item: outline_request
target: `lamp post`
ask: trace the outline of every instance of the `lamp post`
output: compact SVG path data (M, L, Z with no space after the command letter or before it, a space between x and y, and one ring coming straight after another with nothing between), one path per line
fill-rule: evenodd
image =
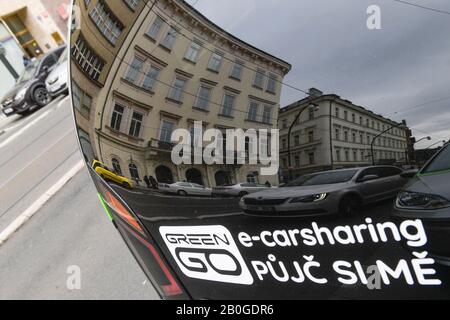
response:
M431 137L429 136L425 137L424 137L416 141L414 144L416 144L421 141L423 140L427 140L430 141L431 139Z
M312 99L311 99L308 104L307 104L302 108L300 110L291 124L288 131L288 161L289 169L288 167L289 177L289 181L292 181L292 168L291 149L291 136L292 130L295 125L303 112L309 108L315 108L316 111L320 105L314 104L312 103Z
M402 120L402 122L398 124L396 124L390 127L379 134L372 139L371 144L371 151L372 165L375 165L374 151L373 148L374 143L378 137L382 136L385 133L389 131L394 128L404 126L402 127L406 127L406 121L404 120Z

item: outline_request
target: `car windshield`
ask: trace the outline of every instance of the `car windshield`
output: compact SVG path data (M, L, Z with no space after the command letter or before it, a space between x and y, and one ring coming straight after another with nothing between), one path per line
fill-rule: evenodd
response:
M301 177L285 185L285 187L310 186L332 184L343 183L348 181L352 179L358 170L347 170L345 171L341 171L327 172L315 174L301 176Z
M34 77L37 71L39 64L39 60L36 60L26 67L20 76L17 81L19 83L30 80L31 79Z
M446 145L448 146L438 154L422 171L421 173L424 174L433 173L443 171L450 170L450 145Z
M61 55L58 61L58 64L60 64L68 60L68 49L66 48Z

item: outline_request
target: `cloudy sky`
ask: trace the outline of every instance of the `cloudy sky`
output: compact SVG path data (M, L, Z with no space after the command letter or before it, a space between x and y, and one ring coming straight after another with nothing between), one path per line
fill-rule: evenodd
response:
M291 63L294 68L283 81L302 89L315 87L327 93L334 93L357 104L396 120L406 119L418 139L430 134L433 140L420 143L415 147L425 147L437 141L450 138L450 14L438 13L388 0L228 0L224 1L210 0L187 0L202 13L220 26L244 40ZM378 5L381 10L381 30L368 30L366 22L368 17L367 8L371 5ZM450 12L450 0L407 0L414 3ZM302 93L284 86L281 102L283 106L306 96Z

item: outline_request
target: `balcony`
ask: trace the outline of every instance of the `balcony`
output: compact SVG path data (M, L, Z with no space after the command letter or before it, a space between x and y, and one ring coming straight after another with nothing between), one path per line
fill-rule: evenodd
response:
M152 139L148 142L147 147L145 153L145 157L147 160L151 159L155 157L168 156L170 157L170 155L175 145L174 143L170 142L163 141L155 139Z

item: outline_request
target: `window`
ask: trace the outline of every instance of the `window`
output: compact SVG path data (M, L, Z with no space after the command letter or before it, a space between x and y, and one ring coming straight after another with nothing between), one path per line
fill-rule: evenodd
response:
M92 100L91 96L87 95L89 94L84 94L82 106L88 110L90 110L92 105Z
M285 149L287 149L287 140L288 139L284 138L282 140L282 147L283 151Z
M348 118L348 111L345 110L344 113L344 120L346 120L347 122Z
M345 156L345 160L347 163L350 159L349 158L349 151L347 150L344 151Z
M309 131L308 134L308 142L311 143L314 141L314 133L313 131Z
M143 84L143 88L147 90L154 91L156 81L160 73L160 69L153 66L151 66L149 70L145 76Z
M300 158L298 155L294 157L295 166L296 168L300 168Z
M105 3L101 1L98 1L95 7L91 10L90 14L89 14L93 21L106 39L113 44L116 44L117 40L121 33L123 29L122 24L118 21L116 17L112 15Z
M124 111L124 107L123 107L119 105L115 105L113 111L111 119L111 128L117 131L120 131L121 123Z
M91 106L92 106L92 100L91 96L90 96L81 90L78 85L74 82L72 82L72 86L73 104L76 109L80 112L80 114L89 119Z
M262 89L264 86L265 75L265 71L261 69L258 68L255 74L253 85L258 88Z
M211 95L212 90L210 87L202 86L200 88L198 97L195 105L197 108L205 110L209 108L208 107Z
M314 152L309 152L311 153L308 153L309 164L312 165L315 163L315 156Z
M143 115L139 113L135 112L133 112L129 133L129 135L134 137L138 137L140 136L141 126L142 128Z
M339 108L335 108L335 117L338 118L340 117L340 109Z
M358 160L357 155L357 151L353 151L353 161L357 161Z
M340 149L336 149L336 161L340 162L341 160L341 151Z
M81 105L82 97L83 93L79 87L76 83L72 82L72 94L73 104L75 108L79 110L81 109Z
M240 61L241 60L236 60L231 70L230 77L234 79L241 80L243 69L244 62Z
M299 135L295 135L294 138L294 144L295 146L299 146L300 144L300 137Z
M130 66L129 67L125 76L125 79L130 82L135 83L137 80L139 76L141 71L144 64L144 60L140 58L135 56Z
M121 169L120 162L115 158L113 158L112 161L112 166L115 173L119 175L122 175L122 171Z
M288 119L283 119L282 124L282 128L285 129L288 127L287 120Z
M359 124L362 125L363 125L363 118L361 115L359 118Z
M267 92L272 93L276 93L276 88L278 79L276 75L274 74L270 74L268 79L267 86Z
M272 124L272 107L270 106L264 106L262 122L268 124Z
M80 35L72 49L72 55L75 60L83 71L92 79L96 81L98 80L103 69L105 64L97 55L92 49L90 49L84 40L81 35Z
M356 115L354 114L352 114L352 122L355 123L356 123Z
M314 108L309 108L308 111L308 116L309 120L314 120L315 115L314 110Z
M190 45L186 53L185 58L186 59L190 61L195 63L196 62L200 51L201 45L198 43L194 41L190 44Z
M221 54L217 53L213 53L210 60L208 65L208 69L215 72L219 72L220 68L222 64L223 57Z
M169 92L169 94L168 98L175 101L180 102L182 102L183 97L183 93L186 82L186 80L180 78L176 78L172 87Z
M352 142L355 143L356 143L356 133L353 132L352 135Z
M248 114L248 118L246 119L253 121L257 121L257 115L259 106L258 103L254 102L250 102Z
M344 141L347 142L348 142L348 132L346 131L344 131Z
M340 130L339 129L335 129L335 138L336 140L340 140Z
M160 139L161 141L166 142L171 142L171 136L174 128L174 124L171 122L163 120L161 128Z
M247 174L247 181L248 183L253 184L257 183L257 181L254 175L253 174L249 174L248 176Z
M129 166L130 175L133 180L140 180L139 173L138 169L136 165L132 163L130 163Z
M170 50L172 49L176 39L178 32L175 28L171 27L170 28L168 32L164 38L161 43L162 46Z
M124 1L132 10L136 10L136 9L140 2L140 0L124 0Z
M225 94L223 106L222 111L222 115L229 116L231 117L232 115L233 110L235 101L235 96L229 94Z
M164 23L164 21L161 17L157 16L156 17L154 21L147 32L146 35L155 40L158 36Z

